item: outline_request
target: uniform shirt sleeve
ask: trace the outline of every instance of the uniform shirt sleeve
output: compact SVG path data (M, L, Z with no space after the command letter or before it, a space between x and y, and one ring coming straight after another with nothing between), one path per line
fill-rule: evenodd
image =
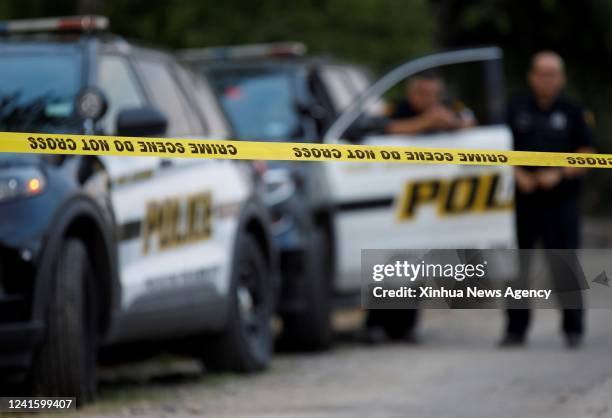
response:
M575 111L572 136L571 138L573 151L583 147L595 147L595 143L592 128L592 122L588 119L592 119L592 114L587 110L581 107L577 107Z
M403 100L396 104L391 115L391 119L400 119L411 118L419 115L412 109L412 108L408 102Z

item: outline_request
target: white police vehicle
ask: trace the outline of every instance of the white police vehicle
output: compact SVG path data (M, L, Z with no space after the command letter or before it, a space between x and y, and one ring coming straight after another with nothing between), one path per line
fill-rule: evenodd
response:
M392 248L498 248L515 246L512 205L513 189L512 170L508 167L444 165L415 165L368 162L365 153L361 161L337 163L281 162L271 164L271 175L267 177L268 200L274 215L274 237L281 251L282 283L278 308L284 322L284 336L300 348L328 348L332 338L330 314L332 306L354 306L360 302L361 249ZM334 144L338 143L508 150L512 145L510 131L503 123L503 85L501 75L501 51L496 48L480 48L440 53L405 63L373 84L369 73L359 66L327 58L304 56L305 46L297 42L188 50L180 51L180 58L208 77L240 139ZM476 114L481 126L466 130L414 136L384 134L381 129L382 97L405 80L423 71L453 69L453 74L461 64L469 65L466 84L481 105ZM425 154L414 157L429 158Z
M153 346L200 357L208 369L250 372L266 368L271 354L270 319L274 305L276 262L268 235L267 212L257 198L258 176L250 163L213 160L0 154L0 378L29 382L39 395L76 396L79 403L94 398L96 357L116 360L124 354L148 353ZM105 32L107 20L96 15L64 18L4 22L0 26L0 131L27 131L47 145L60 147L74 134L115 134L124 136L227 137L230 130L205 80L195 76L166 53L134 45ZM43 133L60 133L64 141L49 141Z
M421 249L439 248L462 249L516 248L513 205L514 185L512 168L507 166L449 165L423 165L380 163L367 163L365 155L361 162L333 164L325 164L324 183L328 185L327 196L337 209L335 219L337 266L336 288L343 292L353 291L359 287L361 272L360 253L362 249L416 248ZM465 149L512 150L511 132L504 124L503 88L501 74L501 50L493 47L444 52L417 59L398 67L354 96L354 100L328 129L322 141L329 144L346 142L370 145L379 145ZM481 115L481 126L457 131L418 135L393 135L381 133L377 126L382 97L387 91L408 78L424 71L438 70L462 64L477 64L483 71L482 90L484 94ZM412 152L415 160L427 161L436 157L427 152ZM336 104L348 99L342 95L351 94L337 84Z

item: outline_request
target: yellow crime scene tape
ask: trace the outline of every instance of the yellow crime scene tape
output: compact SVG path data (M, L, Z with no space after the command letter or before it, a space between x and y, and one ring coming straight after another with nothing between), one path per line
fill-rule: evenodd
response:
M385 146L267 142L165 138L152 138L59 134L50 134L10 132L0 132L0 153L62 154L126 156L148 156L213 159L311 161L378 162L417 164L501 165L520 166L545 166L599 168L612 168L612 154L558 153L496 150L431 148L425 147Z

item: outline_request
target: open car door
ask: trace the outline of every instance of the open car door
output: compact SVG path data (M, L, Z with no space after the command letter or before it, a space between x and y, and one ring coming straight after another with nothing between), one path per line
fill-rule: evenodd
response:
M428 249L437 248L458 249L515 248L513 197L514 186L512 168L507 166L417 165L394 163L348 163L333 162L325 164L325 173L331 200L336 210L335 223L337 266L337 291L351 293L360 287L361 249ZM490 125L442 133L422 135L365 135L358 139L358 144L421 147L510 150L512 145L511 131L503 123L503 89L501 73L501 51L497 48L489 47L439 53L408 62L392 71L368 88L333 124L325 135L324 143L344 143L349 128L364 115L364 111L380 102L383 94L402 81L421 72L464 63L481 63L485 68L484 84Z

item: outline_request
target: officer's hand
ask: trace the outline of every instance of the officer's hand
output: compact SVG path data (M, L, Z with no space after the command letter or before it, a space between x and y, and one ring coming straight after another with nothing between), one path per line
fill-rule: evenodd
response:
M536 175L537 180L538 184L541 188L546 190L551 189L557 185L561 181L563 177L563 171L558 168L546 168L538 171Z
M577 178L582 176L586 174L586 168L573 166L574 167L564 167L563 169L565 177L570 178ZM574 152L581 153L594 153L597 151L592 147L588 147L584 146L579 148Z
M533 193L538 187L538 183L535 176L531 173L520 167L516 167L514 172L517 185L518 189L523 193L528 194Z
M571 178L577 178L582 176L586 173L586 169L581 167L564 167L563 170L564 172L566 177Z
M427 112L426 114L433 129L453 129L458 127L458 120L455 114L447 108L443 106L436 106Z

